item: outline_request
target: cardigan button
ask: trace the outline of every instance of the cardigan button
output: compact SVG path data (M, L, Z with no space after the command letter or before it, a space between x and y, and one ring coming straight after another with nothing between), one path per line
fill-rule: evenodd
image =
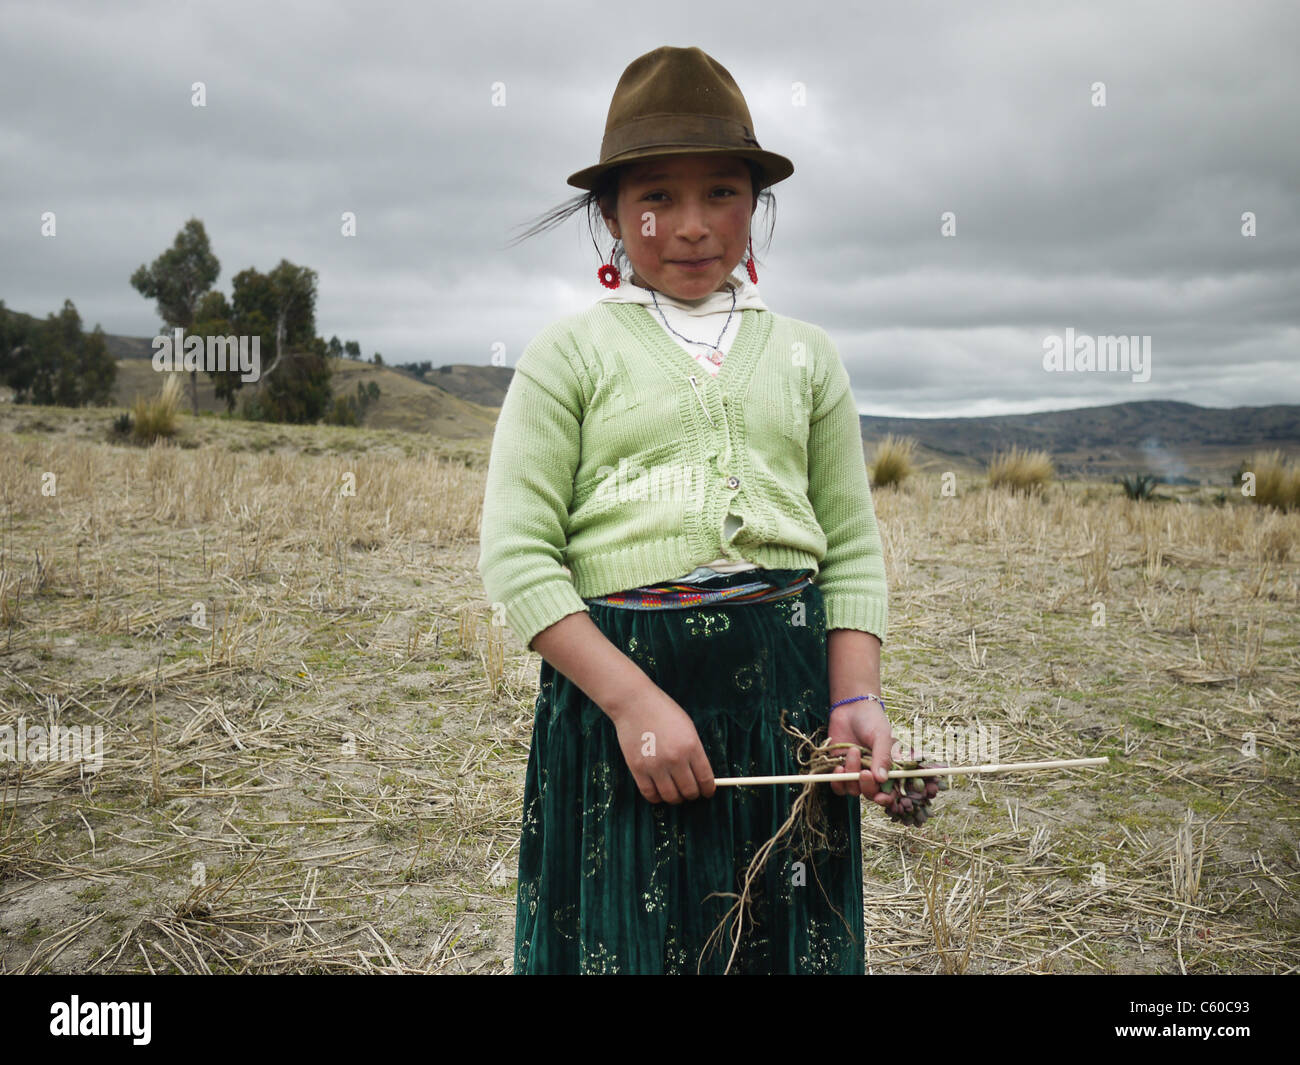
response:
M726 481L727 487L734 490L738 488L740 483L739 479L735 475L727 477Z

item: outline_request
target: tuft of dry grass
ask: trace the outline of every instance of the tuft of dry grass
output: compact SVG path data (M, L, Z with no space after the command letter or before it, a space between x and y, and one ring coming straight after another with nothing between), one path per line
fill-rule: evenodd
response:
M23 765L19 762L13 775L12 786L7 772L0 782L0 882L17 874L31 851L31 840L25 833L17 831L19 799L22 787Z
M890 433L880 441L876 448L870 470L871 487L900 486L913 471L913 456L917 445L915 440L909 437L898 437Z
M1034 493L1045 489L1055 475L1054 464L1046 451L1022 449L1014 445L1009 452L997 454L988 466L988 479L990 488L1008 488L1015 492Z
M1184 821L1178 829L1170 858L1170 876L1174 897L1185 904L1192 905L1197 903L1206 853L1206 826L1202 825L1201 837L1198 844L1194 831L1193 812L1188 808Z
M1243 466L1243 474L1254 474L1254 495L1247 495L1257 504L1284 511L1300 508L1300 470L1284 459L1280 451L1275 450L1268 452L1256 452Z
M132 432L135 440L149 445L161 438L169 438L175 435L178 429L181 391L181 374L169 372L158 395L151 397L137 397L132 409Z
M929 870L922 883L922 892L936 952L939 956L945 974L964 974L968 968L979 930L979 920L984 908L986 884L981 861L973 862L966 874L958 879L946 897L944 893L944 875L939 863L938 850L931 853ZM966 926L964 934L958 930L963 922Z

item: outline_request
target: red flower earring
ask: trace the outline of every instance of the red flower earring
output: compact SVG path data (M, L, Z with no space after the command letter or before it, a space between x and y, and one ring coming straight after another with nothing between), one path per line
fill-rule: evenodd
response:
M621 283L621 275L617 268L612 262L617 244L611 250L610 262L603 264L598 271L598 278L601 284L610 289L617 289Z
M756 284L758 279L754 259L752 245L752 235L749 241L749 259L746 265L748 273L751 283Z

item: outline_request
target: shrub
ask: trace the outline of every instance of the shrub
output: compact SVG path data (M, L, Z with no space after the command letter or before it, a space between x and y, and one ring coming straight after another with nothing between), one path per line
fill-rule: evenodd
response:
M333 410L324 418L325 424L340 426L355 426L359 424L357 407L350 397L344 396L335 397Z
M324 419L325 424L345 426L361 426L367 408L380 396L379 386L372 381L367 385L358 382L355 396L337 396L332 409Z

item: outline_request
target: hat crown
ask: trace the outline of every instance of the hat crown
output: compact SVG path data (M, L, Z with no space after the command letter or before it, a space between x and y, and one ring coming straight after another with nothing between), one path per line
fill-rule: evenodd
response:
M722 65L697 47L679 48L664 45L636 59L626 68L618 83L609 108L605 129L606 140L623 125L643 117L680 115L710 116L735 120L752 132L752 121L745 99L733 77Z
M661 46L635 59L621 75L608 110L599 163L569 176L568 184L591 190L600 175L615 166L643 159L696 152L736 154L757 164L764 174L762 188L788 177L795 167L786 157L762 150L754 133L751 116L743 94L728 70L698 47Z

